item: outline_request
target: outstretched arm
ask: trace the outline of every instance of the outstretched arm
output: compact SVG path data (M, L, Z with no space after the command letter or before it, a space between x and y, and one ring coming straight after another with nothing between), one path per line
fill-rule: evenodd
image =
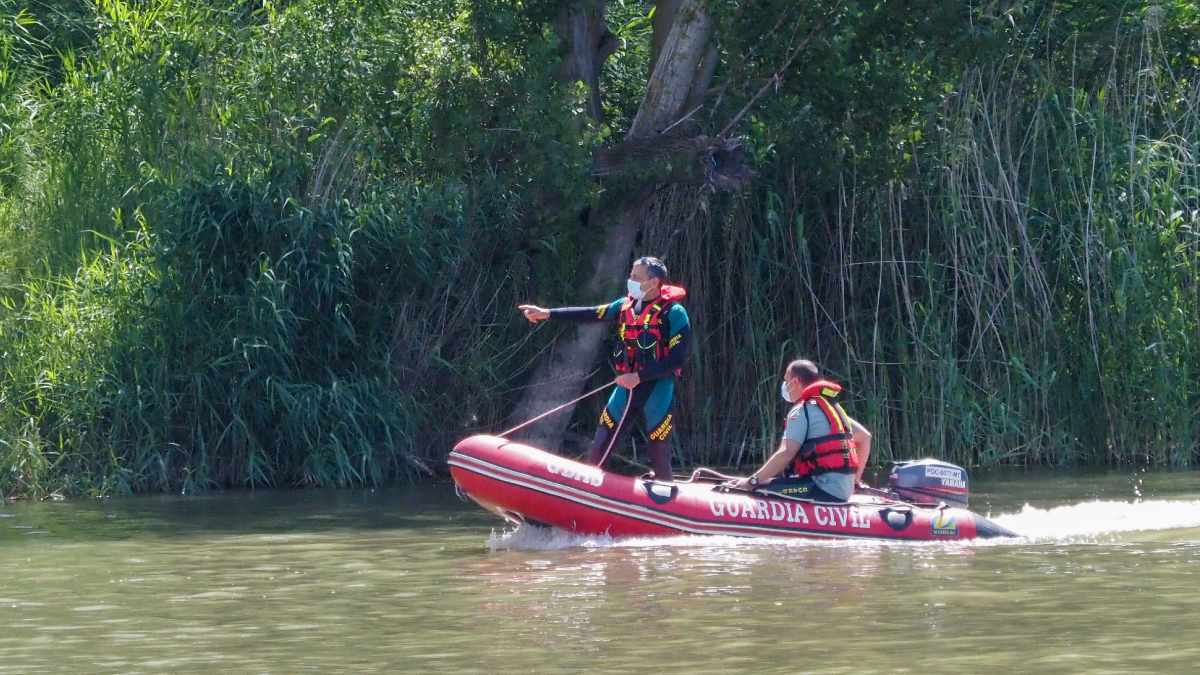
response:
M531 323L536 323L549 319L564 319L569 321L584 322L611 321L616 317L620 310L623 299L604 305L581 307L569 307L549 309L534 305L519 305L518 308Z

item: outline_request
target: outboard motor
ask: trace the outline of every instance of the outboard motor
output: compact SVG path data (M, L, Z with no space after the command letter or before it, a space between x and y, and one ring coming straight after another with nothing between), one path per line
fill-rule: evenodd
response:
M933 459L922 459L896 463L889 477L889 487L904 500L920 506L935 506L942 501L948 505L967 508L969 495L967 471L961 467L945 462Z

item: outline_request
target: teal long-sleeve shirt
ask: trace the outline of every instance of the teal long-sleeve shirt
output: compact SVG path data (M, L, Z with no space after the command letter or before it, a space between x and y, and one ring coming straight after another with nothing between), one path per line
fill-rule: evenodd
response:
M663 317L664 332L672 346L663 360L649 364L638 373L641 380L648 381L672 375L678 369L682 368L690 353L691 345L691 331L689 318L686 309L678 302L674 302ZM579 322L604 322L617 323L627 298L619 298L609 303L595 306L554 308L550 310L550 318Z

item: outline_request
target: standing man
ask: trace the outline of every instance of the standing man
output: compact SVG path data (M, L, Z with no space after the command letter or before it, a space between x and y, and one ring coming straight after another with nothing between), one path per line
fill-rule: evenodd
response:
M781 397L793 406L787 416L785 428L779 448L760 469L750 476L730 483L730 487L743 490L758 490L787 497L824 502L846 502L853 493L856 483L860 481L870 454L871 434L864 426L849 416L835 400L842 390L840 385L821 378L817 366L809 360L795 360L786 368L781 386Z
M682 287L667 284L668 272L664 263L656 257L641 257L634 262L627 283L628 295L605 305L548 309L533 305L519 305L520 309L531 323L553 318L574 321L602 321L615 323L620 346L614 357L617 384L603 412L586 460L591 464L602 467L609 451L622 437L627 428L625 412L642 414L649 440L647 449L657 480L669 481L673 479L669 439L674 427L672 409L676 382L690 351L691 331L687 313L681 302L687 293Z

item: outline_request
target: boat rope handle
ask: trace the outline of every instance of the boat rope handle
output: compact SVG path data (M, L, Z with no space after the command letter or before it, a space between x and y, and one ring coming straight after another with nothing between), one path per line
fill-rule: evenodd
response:
M558 406L497 435L500 437L506 437L510 434L520 430L548 416L580 402L614 385L615 379L573 400Z
M697 482L708 477L710 480L714 478L720 481L731 481L738 480L739 477L728 475L706 467L697 467L686 482Z

